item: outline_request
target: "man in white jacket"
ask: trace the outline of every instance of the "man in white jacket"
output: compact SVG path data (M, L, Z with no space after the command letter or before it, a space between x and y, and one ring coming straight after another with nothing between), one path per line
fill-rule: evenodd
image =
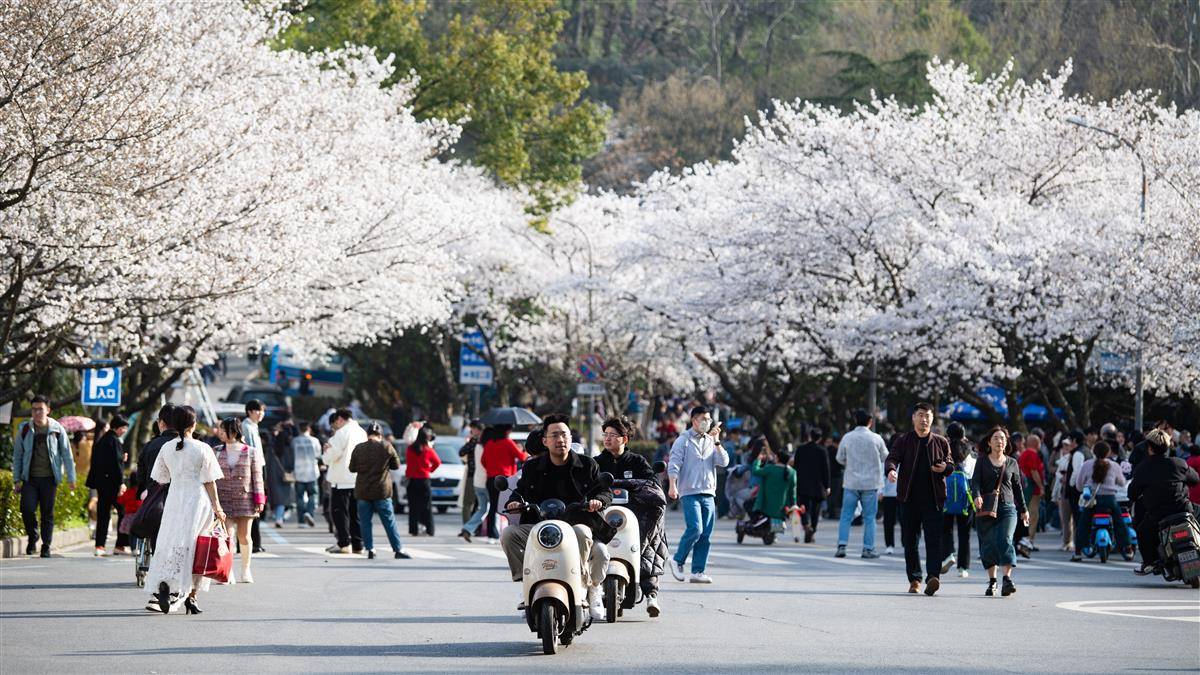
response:
M875 550L875 520L878 503L878 492L883 485L882 464L888 456L888 450L881 436L872 431L873 418L867 411L859 409L854 412L856 428L844 435L839 444L835 460L845 467L843 479L843 496L836 557L844 558L856 507L861 504L863 524L863 558L872 559L879 557Z
M349 469L351 455L356 446L367 441L367 434L354 419L350 409L337 409L330 419L330 424L334 432L322 459L328 468L327 479L331 486L330 509L337 540L336 544L328 548L327 552L341 554L362 552L363 546L354 493L356 474Z

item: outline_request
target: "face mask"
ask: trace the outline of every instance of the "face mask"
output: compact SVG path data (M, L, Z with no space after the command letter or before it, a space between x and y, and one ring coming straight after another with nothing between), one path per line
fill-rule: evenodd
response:
M711 420L706 420L699 423L699 429L700 433L708 433L712 426Z

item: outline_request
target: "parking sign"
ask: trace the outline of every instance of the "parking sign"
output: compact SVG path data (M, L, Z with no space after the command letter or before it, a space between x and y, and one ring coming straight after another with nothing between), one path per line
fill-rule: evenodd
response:
M486 342L481 331L477 330L465 333L462 337L462 344L460 348L460 384L487 386L493 385L494 373L492 367L481 354L486 348Z
M84 370L81 397L82 405L119 407L121 396L121 375L120 368L113 366L101 366Z

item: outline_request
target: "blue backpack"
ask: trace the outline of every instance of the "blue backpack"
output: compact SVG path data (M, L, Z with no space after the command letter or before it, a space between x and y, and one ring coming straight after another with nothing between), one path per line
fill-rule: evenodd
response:
M969 480L960 465L950 476L945 479L946 487L946 498L943 509L944 513L954 515L969 515L974 509L974 504L970 491Z

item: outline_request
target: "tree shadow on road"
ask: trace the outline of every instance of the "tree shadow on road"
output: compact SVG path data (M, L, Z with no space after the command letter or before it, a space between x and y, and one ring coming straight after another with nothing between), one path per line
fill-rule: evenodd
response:
M131 580L124 582L98 583L28 584L6 584L0 585L0 591L31 590L37 590L104 589L131 589L135 587Z
M505 658L541 655L540 645L531 640L527 642L452 642L382 645L300 645L296 644L222 645L221 652L225 655L296 657L395 657L399 656L461 658ZM64 656L99 657L140 657L193 655L202 656L212 655L212 645L199 643L194 646L154 649L138 648L68 652Z
M0 622L11 619L65 619L137 617L151 615L144 610L122 608L109 610L59 610L0 612Z
M380 616L358 617L305 617L299 618L281 617L272 620L277 621L289 621L311 623L379 623L402 624L445 624L476 623L503 624L525 624L524 619L516 615L498 615L476 616L454 615L450 616L418 616L396 617ZM261 623L262 619L212 619L213 622L234 622Z

